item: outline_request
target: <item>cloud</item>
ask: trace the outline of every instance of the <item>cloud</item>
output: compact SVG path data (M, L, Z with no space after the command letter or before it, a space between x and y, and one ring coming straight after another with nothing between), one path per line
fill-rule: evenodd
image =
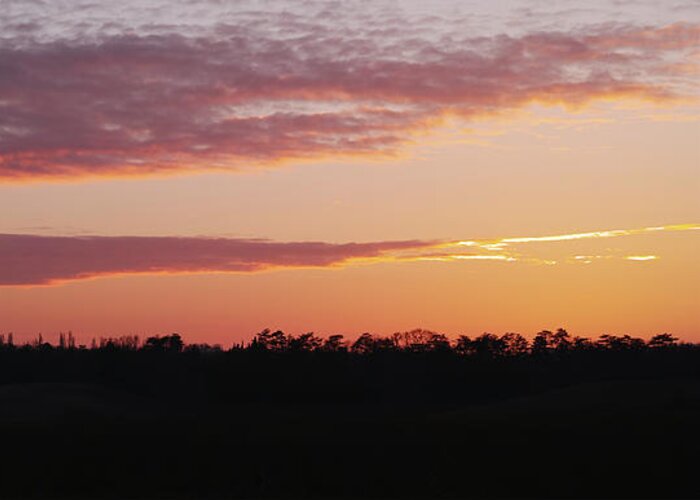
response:
M14 179L146 174L219 169L229 170L291 159L393 153L412 138L411 133L428 129L448 115L465 119L514 109L533 102L580 105L596 99L634 97L659 100L679 96L688 86L688 76L669 69L685 62L684 55L698 45L699 25L681 23L660 27L599 25L573 32L542 31L515 36L497 35L466 37L459 29L448 30L435 20L425 19L419 30L406 30L333 26L327 14L307 18L280 14L273 26L259 14L250 14L248 23L216 25L206 31L187 31L174 26L156 26L146 30L101 27L91 34L5 37L0 49L0 178Z
M434 241L418 240L369 242L365 243L280 242L261 239L186 237L102 236L48 236L13 234L0 234L0 286L47 285L95 277L125 274L194 273L248 273L273 269L341 267L363 263L391 262L398 263L415 261L520 263L553 265L558 261L544 258L536 252L527 252L522 247L535 243L558 244L584 239L613 238L636 235L699 230L700 224L684 224L623 230L598 231L555 236L525 237L509 237L493 240ZM572 255L562 262L587 263L600 259L622 259L634 261L649 261L659 259L656 255L608 255Z
M468 240L456 242L450 245L473 247L489 250L500 249L515 244L570 241L590 239L610 238L660 232L671 232L700 230L700 225L696 224L679 224L675 225L659 226L641 228L608 230L543 236L508 237L492 240Z
M233 272L254 272L273 268L328 267L343 264L355 259L377 258L387 253L430 246L434 242L408 241L338 244L318 242L279 242L245 239L179 237L57 236L0 234L0 285L27 285L46 284L115 274Z
M539 236L506 237L495 239L466 240L446 242L439 245L439 251L424 256L423 260L433 260L446 262L471 259L476 260L488 260L537 264L554 265L560 262L589 264L601 260L620 259L634 261L650 261L659 259L658 255L621 255L619 250L607 248L605 255L571 255L565 248L556 259L543 257L543 250L551 249L560 244L575 243L582 241L668 233L700 230L700 225L693 223L639 228L606 230ZM469 254L465 256L461 249L469 249Z
M643 255L641 256L629 256L625 257L626 260L637 261L648 261L657 260L659 257L655 255Z

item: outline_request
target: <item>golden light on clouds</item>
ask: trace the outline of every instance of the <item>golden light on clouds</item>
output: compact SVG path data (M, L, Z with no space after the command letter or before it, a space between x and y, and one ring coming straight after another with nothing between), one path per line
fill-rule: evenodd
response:
M659 259L659 257L655 255L643 255L641 256L629 256L625 257L626 260L637 261L651 261Z
M464 240L440 245L439 248L454 248L465 247L475 251L483 251L488 253L480 254L463 254L447 252L443 255L431 256L432 259L445 261L454 260L497 260L513 262L518 261L529 263L554 264L561 262L575 262L589 264L597 260L606 259L621 259L635 261L650 261L659 259L658 255L621 255L614 253L606 255L570 255L558 260L545 259L537 257L537 252L527 252L523 249L532 244L553 244L591 240L606 239L667 232L673 232L694 231L700 229L700 224L679 224L673 225L626 229L606 230L542 236L512 237L504 237L499 239L483 240ZM502 252L495 255L487 252Z
M521 237L506 237L498 240L480 241L458 241L454 245L485 248L487 249L507 246L508 244L550 242L556 242L589 239L610 238L622 236L628 236L659 231L691 231L700 229L700 224L681 224L674 225L650 227L634 229L622 229L598 231L545 236Z
M584 240L594 240L697 230L696 223L649 228L593 231L552 236L506 237L495 240L463 240L452 242L435 242L416 240L340 244L319 242L278 242L257 239L251 240L229 238L125 237L91 236L59 237L27 235L0 235L0 284L10 286L58 284L70 281L106 276L141 274L250 273L279 269L336 268L355 265L388 262L437 261L447 262L472 261L518 262L526 264L553 265L560 263L581 262L588 264L600 259L620 259L634 261L650 261L659 259L658 255L646 254L631 255L609 250L606 255L590 255L572 254L566 249L557 252L560 257L554 259L548 256L557 246Z

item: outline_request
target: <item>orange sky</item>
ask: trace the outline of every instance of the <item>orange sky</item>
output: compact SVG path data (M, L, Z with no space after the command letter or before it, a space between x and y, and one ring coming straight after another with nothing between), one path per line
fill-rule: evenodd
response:
M0 88L0 328L22 339L72 330L78 337L181 332L187 340L228 343L247 339L265 327L353 336L365 331L387 334L420 326L452 335L515 331L528 335L562 326L577 335L628 334L646 337L667 331L687 340L700 341L700 100L698 95L700 14L691 8L671 10L643 2L633 8L596 1L589 10L541 12L536 4L510 9L438 1L438 16L427 17L418 5L407 1L396 11L373 7L363 18L351 9L330 12L324 2L315 2L316 17L289 9L216 11L222 6L202 0L202 15L194 22L185 10L171 19L159 10L141 12L150 24L98 7L80 24L66 13L12 3L0 26L10 42L0 49L0 65L10 69ZM22 33L16 19L34 19L45 27ZM110 29L97 21L116 16Z

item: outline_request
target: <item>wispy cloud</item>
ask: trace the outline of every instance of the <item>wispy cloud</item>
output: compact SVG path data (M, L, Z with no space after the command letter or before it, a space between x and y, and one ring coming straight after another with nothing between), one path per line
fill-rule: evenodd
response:
M337 19L325 12L313 18L279 14L274 24L266 21L264 13L249 13L245 24L218 24L205 31L186 31L165 25L142 29L102 27L91 33L34 36L17 29L3 39L0 54L0 178L17 179L111 175L145 175L155 173L238 168L287 160L332 156L394 153L411 140L411 133L430 128L447 116L470 118L514 109L536 102L578 106L597 99L619 98L668 99L682 95L690 77L667 69L697 47L700 25L681 23L658 27L595 25L573 31L538 31L516 35L464 36L459 24L433 18L422 19L419 31L398 29L400 18L391 27L333 26Z
M625 258L626 260L635 261L648 261L657 260L659 257L655 255L641 255L639 256L626 256Z
M590 240L616 238L639 235L700 230L700 224L680 224L676 225L659 226L640 228L607 230L539 236L505 237L496 239L475 239L444 242L428 249L423 249L418 252L402 252L400 256L393 256L398 260L409 260L451 262L470 260L479 261L514 262L542 265L555 265L561 263L590 264L597 261L606 260L650 261L659 259L659 255L625 255L617 251L594 255L568 254L564 251L562 258L554 259L543 256L542 250L555 248L559 244Z
M0 285L10 286L55 284L67 281L124 274L193 273L249 273L272 269L327 268L385 262L398 263L416 261L462 262L473 261L552 265L558 262L542 257L535 251L527 251L522 248L537 243L552 245L584 238L614 238L634 235L699 230L700 224L679 225L623 230L599 231L556 236L503 238L496 240L469 240L444 242L420 240L371 242L367 243L282 242L256 239L185 237L73 236L52 236L0 234ZM650 261L659 259L657 255L640 254L636 255L572 255L561 262L590 263L599 259L622 259L632 261Z
M452 244L460 246L476 247L489 250L497 248L502 248L514 244L531 243L552 242L571 241L589 239L612 238L622 236L626 236L663 231L667 232L697 230L700 230L700 225L696 224L682 224L678 225L658 226L633 229L622 229L598 231L564 234L545 236L519 237L509 237L493 240L476 240L458 241Z
M49 236L0 234L0 285L50 284L59 282L107 275L128 274L232 272L252 272L275 268L333 267L355 259L379 257L390 252L431 247L434 242L408 241L338 244L318 242L277 242L264 240L221 238L170 237L70 236Z

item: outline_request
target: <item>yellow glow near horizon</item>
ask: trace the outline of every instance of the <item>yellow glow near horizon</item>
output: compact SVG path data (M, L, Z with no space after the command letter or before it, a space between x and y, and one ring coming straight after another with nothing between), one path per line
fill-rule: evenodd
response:
M497 249L501 249L511 244L548 242L559 242L589 239L610 238L635 235L653 232L664 231L688 231L700 229L700 224L688 223L690 224L682 224L641 228L608 230L545 236L517 237L505 237L500 239L483 241L473 240L458 241L451 244L453 245L484 248L490 250Z

